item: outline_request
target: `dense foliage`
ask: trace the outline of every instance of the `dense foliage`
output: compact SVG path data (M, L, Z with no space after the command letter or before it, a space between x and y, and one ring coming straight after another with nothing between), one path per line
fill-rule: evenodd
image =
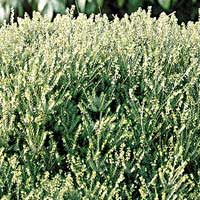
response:
M92 16L88 18L81 13L77 19L73 18L72 10L62 17L58 15L53 22L47 17L43 17L35 12L33 18L18 19L18 24L13 22L0 28L0 184L0 198L5 199L103 199L160 199L164 200L179 199L199 199L200 177L200 123L200 56L200 22L178 25L175 15L167 16L163 13L158 20L150 17L151 11L146 12L141 10L131 15L109 21L106 16Z
M148 6L152 6L152 12L153 16L157 16L163 11L167 12L168 14L176 10L176 15L180 22L186 22L190 20L196 21L198 18L198 9L200 6L200 1L194 0L0 0L0 22L4 19L9 19L10 14L12 6L15 10L16 16L23 16L25 11L31 16L34 9L44 14L48 14L51 18L55 17L56 13L64 13L66 8L71 6L72 4L76 4L77 8L77 12L83 12L88 14L95 13L106 13L111 19L113 14L118 14L119 17L123 17L124 13L129 13L136 11L140 6L144 9L148 9Z

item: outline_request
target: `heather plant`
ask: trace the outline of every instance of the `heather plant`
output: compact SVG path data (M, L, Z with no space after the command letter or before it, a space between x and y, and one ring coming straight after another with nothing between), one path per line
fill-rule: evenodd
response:
M179 199L199 199L200 177L200 150L199 129L200 103L199 99L200 65L200 26L200 22L178 25L175 15L168 16L164 13L157 19L151 17L151 11L140 11L120 19L116 17L113 21L109 21L106 15L93 15L89 17L81 13L77 18L73 18L73 10L69 11L63 16L58 15L52 23L50 17L34 13L32 21L28 16L24 19L18 19L17 23L6 24L0 28L0 181L0 195L1 199L121 199L160 199L164 200Z
M23 17L24 13L28 13L32 18L33 11L38 11L42 14L48 14L53 19L57 13L65 14L65 9L71 7L72 5L76 5L76 10L79 14L79 12L88 14L95 13L106 13L111 20L114 13L121 17L126 13L131 13L136 11L140 7L147 10L148 6L152 6L152 16L158 16L163 11L168 13L176 12L176 15L180 23L190 21L188 20L197 21L198 19L198 9L200 6L200 2L196 0L150 0L0 0L0 23L2 23L5 19L8 23L12 8L15 12L15 18L18 16Z

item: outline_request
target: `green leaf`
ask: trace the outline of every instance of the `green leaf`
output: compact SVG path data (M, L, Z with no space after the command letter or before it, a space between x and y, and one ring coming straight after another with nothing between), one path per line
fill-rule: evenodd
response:
M55 12L65 12L65 0L51 0L51 3L53 8Z
M119 8L123 7L123 6L125 2L125 0L117 0L117 3L118 7L121 7Z
M8 4L6 4L4 8L1 4L0 7L0 22L4 22L2 21L9 18L10 8Z
M52 9L54 10L52 11L59 12L64 12L65 10L65 0L39 0L38 5L38 9L39 11L43 11L44 9L48 9L50 13L51 8ZM46 5L49 8L45 8Z
M38 10L38 5L39 1L37 0L27 0L28 5L30 6L32 10ZM22 4L23 6L23 3Z
M77 0L78 4L79 7L81 12L84 12L85 11L86 1L87 0Z
M129 5L128 8L129 6L129 12L133 12L137 10L138 8L142 6L142 1L140 0L130 0L128 1Z
M45 8L46 5L47 7L48 1L49 0L39 0L38 3L38 9L40 12L44 10Z
M42 14L48 15L51 19L53 16L53 10L54 12L53 7L51 3L48 4L47 3L42 11Z
M158 2L163 9L168 10L170 9L171 0L158 0Z
M97 3L99 7L102 7L103 6L104 0L97 0Z
M18 2L18 6L17 7L19 16L23 16L24 12L23 6L21 2Z
M176 4L178 0L172 0L171 3L171 7L172 7Z
M86 4L85 11L88 15L89 14L94 13L97 7L95 6L97 6L95 2L93 1L91 2L89 2Z

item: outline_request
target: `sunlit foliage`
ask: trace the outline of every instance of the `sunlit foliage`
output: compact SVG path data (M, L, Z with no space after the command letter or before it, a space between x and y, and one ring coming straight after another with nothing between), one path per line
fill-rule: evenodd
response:
M200 177L200 122L200 42L200 22L178 26L175 15L167 16L163 13L158 20L150 17L151 13L140 10L130 16L126 16L120 20L116 17L113 21L109 21L106 16L92 16L88 18L81 13L77 19L73 18L73 12L69 10L65 16L57 16L52 23L48 16L42 17L39 13L35 13L32 20L27 17L9 25L5 25L0 28L0 198L5 199L104 199L160 199L165 200L178 199L199 199Z
M48 14L53 19L57 13L64 14L67 7L71 7L72 5L76 5L76 12L78 13L80 12L88 14L95 13L106 13L111 19L113 14L118 14L119 17L121 17L126 13L131 13L136 11L140 7L146 10L150 6L152 6L152 15L157 17L162 11L164 11L169 14L175 11L178 19L179 19L179 23L190 21L188 20L196 21L198 17L198 9L200 6L200 2L196 0L0 0L0 23L4 20L9 21L9 17L13 7L16 16L24 16L25 11L32 17L33 10L38 11L43 14Z

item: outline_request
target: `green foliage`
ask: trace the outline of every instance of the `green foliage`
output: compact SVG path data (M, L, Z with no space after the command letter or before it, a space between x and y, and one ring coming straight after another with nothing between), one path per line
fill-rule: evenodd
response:
M199 199L200 177L200 140L199 135L200 127L199 123L200 117L200 56L200 22L178 25L175 15L168 16L163 13L158 20L150 17L151 13L140 10L130 16L126 15L122 20L116 17L113 21L109 21L107 17L99 15L88 17L80 13L77 19L73 18L73 12L69 11L63 16L58 15L52 23L49 16L42 17L39 13L34 13L32 20L27 17L9 25L5 25L0 28L0 182L0 195L1 199L117 199L160 199L165 200L174 199Z

